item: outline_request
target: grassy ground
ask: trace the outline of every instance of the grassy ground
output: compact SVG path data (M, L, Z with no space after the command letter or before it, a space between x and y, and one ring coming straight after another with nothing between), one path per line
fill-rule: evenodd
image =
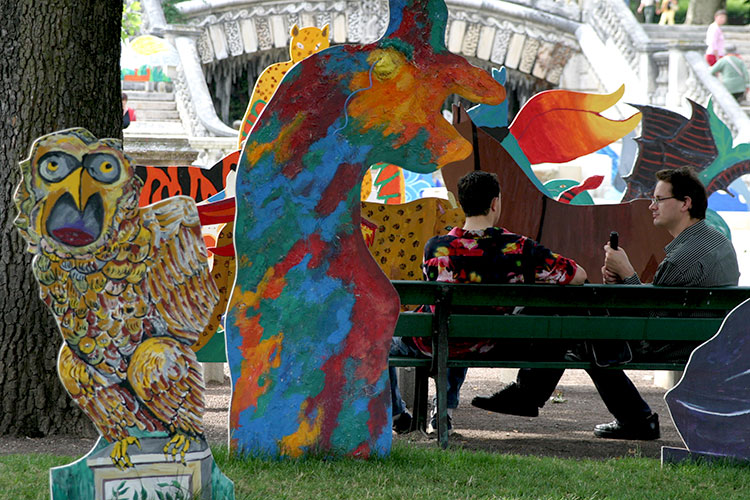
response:
M629 458L604 461L558 459L543 457L525 457L459 450L442 452L435 448L419 448L397 443L390 458L370 461L309 459L300 461L239 460L228 456L226 449L216 448L213 452L222 471L235 482L237 499L483 499L538 499L542 500L663 499L750 499L750 466L724 464L667 466L662 468L657 460L642 458ZM0 455L0 500L48 499L48 468L73 461L71 457L43 455Z

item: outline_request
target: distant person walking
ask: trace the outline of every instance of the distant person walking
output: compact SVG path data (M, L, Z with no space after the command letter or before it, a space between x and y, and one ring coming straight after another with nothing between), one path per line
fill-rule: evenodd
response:
M637 12L640 13L642 12L644 16L644 23L648 24L653 23L654 19L655 7L655 0L641 0L639 7L637 8Z
M656 12L661 14L659 22L659 25L675 25L675 14L679 7L677 0L662 0L659 10Z
M747 68L743 61L735 54L728 54L717 61L710 69L711 73L715 75L718 73L718 77L730 93L739 101L744 98L747 90L750 89L750 76Z
M706 60L709 66L713 66L717 61L726 54L724 35L721 26L725 24L727 20L727 12L723 9L719 9L714 15L714 22L709 25L706 34L706 43L707 47L706 52Z

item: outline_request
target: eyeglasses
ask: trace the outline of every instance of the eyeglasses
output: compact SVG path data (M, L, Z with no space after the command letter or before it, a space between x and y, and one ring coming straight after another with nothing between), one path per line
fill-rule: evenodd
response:
M674 196L669 196L671 197L661 197L663 198L656 197L652 197L651 199L651 203L659 205L662 202L669 199L678 199Z

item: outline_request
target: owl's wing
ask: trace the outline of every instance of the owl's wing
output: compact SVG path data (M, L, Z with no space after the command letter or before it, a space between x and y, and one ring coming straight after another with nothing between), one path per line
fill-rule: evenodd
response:
M141 410L134 396L130 391L87 364L75 355L67 344L63 344L58 357L58 373L65 388L77 404L92 421L102 436L110 442L124 439L130 435L128 428L136 427L145 431L161 430L160 424L149 415Z
M145 285L162 323L156 317L153 325L159 330L161 324L165 325L171 336L191 345L196 341L210 319L212 311L219 298L218 290L211 275L207 261L207 253L201 233L201 227L194 201L190 197L178 196L141 208L142 225L151 231L151 260Z
M134 353L128 372L128 382L137 396L156 418L163 423L171 435L180 432L195 436L203 434L204 394L204 385L200 366L190 347L173 339L162 337L147 339Z

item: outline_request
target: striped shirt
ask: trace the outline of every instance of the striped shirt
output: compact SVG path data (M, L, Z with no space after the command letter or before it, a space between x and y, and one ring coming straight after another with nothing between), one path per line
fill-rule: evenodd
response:
M665 247L666 257L660 264L655 274L653 284L659 286L713 287L726 286L737 286L740 275L735 251L731 242L722 234L706 224L705 220L701 220L684 230L671 242ZM623 280L625 284L641 284L637 273Z

